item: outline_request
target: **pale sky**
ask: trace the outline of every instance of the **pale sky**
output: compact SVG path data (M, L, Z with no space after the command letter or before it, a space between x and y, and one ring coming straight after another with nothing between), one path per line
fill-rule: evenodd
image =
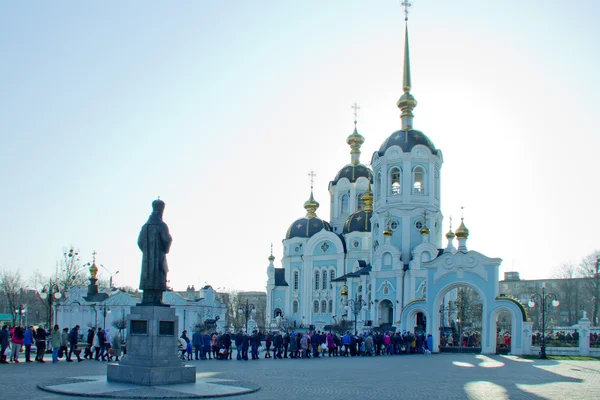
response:
M150 212L152 200L159 196L167 203L164 218L174 238L169 259L171 286L180 291L190 284L241 290L264 290L271 241L280 267L283 239L289 224L306 213L302 206L310 194L309 169L316 172L315 197L322 205L316 214L329 220L328 183L351 158L345 139L353 130L352 102L359 103L358 130L365 138L361 159L366 165L384 140L401 126L396 102L401 94L404 23L401 0L239 1L202 1L4 2L0 8L0 185L3 201L0 210L0 268L18 270L27 278L36 269L50 275L65 246L75 245L86 263L96 249L99 263L114 273L116 285L138 286L141 256L135 241ZM503 260L501 272L518 270L523 278L547 278L560 262L577 261L599 247L598 112L600 105L600 1L451 1L415 0L409 19L413 92L418 102L413 123L443 151L442 200L445 232L450 214L457 220L464 205L465 225L470 229L469 248Z

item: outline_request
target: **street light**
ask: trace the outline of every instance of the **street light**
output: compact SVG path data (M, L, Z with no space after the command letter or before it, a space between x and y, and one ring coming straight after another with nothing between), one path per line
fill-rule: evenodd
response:
M363 306L365 306L368 304L364 300L356 295L355 299L344 300L342 295L342 301L341 299L342 304L347 311L347 312L351 312L354 316L354 329L355 327L354 333L356 336L357 332L357 320L358 316L362 310Z
M546 351L545 338L545 314L550 307L558 307L560 303L559 302L556 295L552 293L545 293L545 284L543 285L541 294L533 294L530 299L528 304L531 309L537 305L541 308L542 321L542 329L541 346L540 359L547 359Z
M256 309L254 305L250 303L248 298L246 301L245 307L243 304L238 310L239 313L244 315L245 317L245 330L247 333L248 329L248 320L250 316L256 314Z
M116 276L120 271L118 270L113 274L105 267L101 264L99 264L104 270L108 272L110 276L109 281L109 289L112 289L113 287L113 276Z
M49 311L48 316L48 328L51 329L53 325L52 323L53 319L52 316L53 308L52 308L54 300L58 300L62 297L59 286L50 279L49 284L45 285L39 295L41 299L46 300L47 298ZM56 322L56 315L53 321Z

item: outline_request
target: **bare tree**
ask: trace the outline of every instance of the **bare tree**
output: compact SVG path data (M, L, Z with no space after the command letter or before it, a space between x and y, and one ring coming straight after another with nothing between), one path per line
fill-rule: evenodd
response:
M600 310L600 275L599 271L600 265L600 250L595 250L595 251L584 257L579 265L579 273L586 278L583 285L584 295L586 298L591 300L592 316L592 323L594 326L598 326L598 321Z
M567 320L560 321L560 325L565 324L571 325L575 324L578 319L578 311L581 303L580 294L578 290L578 280L575 279L578 274L577 267L570 263L563 263L554 270L553 277L558 279L555 293L560 300L560 304L559 309L567 313Z
M9 308L9 312L12 317L13 327L19 322L19 318L22 314L23 301L24 295L24 287L20 272L15 272L4 270L0 271L0 290L5 297Z
M71 287L80 286L85 286L88 281L85 270L82 265L79 255L79 251L75 250L73 246L69 248L63 248L63 252L62 259L57 264L56 274L54 279L62 292L67 292Z

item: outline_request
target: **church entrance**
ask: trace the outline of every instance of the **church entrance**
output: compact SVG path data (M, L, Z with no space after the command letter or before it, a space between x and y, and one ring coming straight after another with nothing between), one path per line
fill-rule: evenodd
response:
M379 314L380 318L379 321L379 325L382 326L386 325L389 326L393 324L394 320L393 321L394 315L394 310L392 302L386 299L380 302L379 309Z
M512 332L512 317L509 311L503 309L498 315L496 322L496 354L508 354L511 352Z
M440 352L481 353L482 328L482 315L483 309L480 295L477 290L469 286L457 286L447 291L444 295L439 309L440 327Z

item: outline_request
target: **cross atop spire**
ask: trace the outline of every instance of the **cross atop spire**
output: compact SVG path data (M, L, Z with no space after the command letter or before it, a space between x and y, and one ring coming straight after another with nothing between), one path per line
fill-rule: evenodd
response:
M317 174L312 170L311 169L308 175L310 177L311 187L311 192L312 192L314 185L314 178L315 178Z
M354 123L356 127L357 121L357 115L358 111L360 108L356 102L350 107L354 110Z
M409 20L408 19L408 15L411 7L412 7L412 3L406 0L405 0L400 4L404 7L405 21Z
M95 249L92 254L93 256L93 262L95 265L96 259L97 251L96 253Z

